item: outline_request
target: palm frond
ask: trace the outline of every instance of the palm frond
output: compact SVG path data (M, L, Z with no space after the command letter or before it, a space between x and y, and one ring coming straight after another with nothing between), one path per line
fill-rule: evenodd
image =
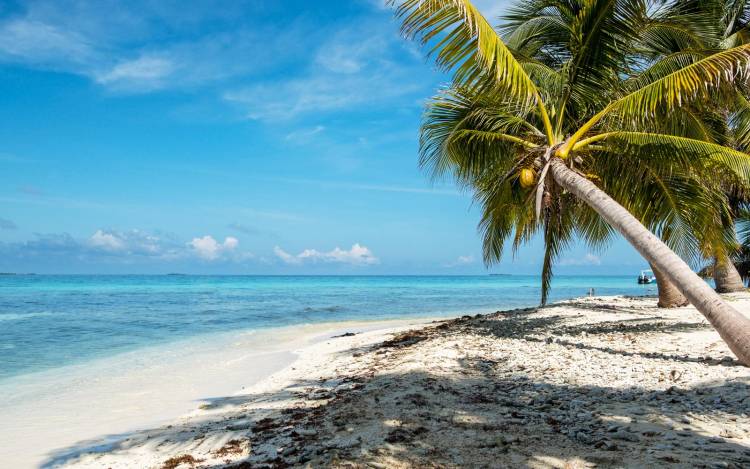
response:
M656 81L682 69L710 55L711 51L703 50L687 50L685 51L680 51L661 56L646 68L623 82L624 89L628 92L636 91Z
M622 120L646 121L658 115L663 115L681 106L709 97L711 92L726 84L731 84L746 77L750 71L750 44L716 53L662 77L611 103L581 126L557 153L562 157L566 157L571 148L595 125L607 116L613 115Z
M729 121L737 148L743 151L750 151L750 103L743 93L739 92L736 95L736 103Z
M646 226L686 260L697 266L703 252L703 246L731 243L731 234L725 228L732 225L726 199L719 182L725 179L720 168L700 158L694 161L667 145L629 145L617 140L604 146L596 156L587 161L587 170L602 176L596 180L599 186L633 214Z
M428 170L436 178L451 174L464 184L470 184L491 168L513 163L521 151L535 148L544 137L540 130L525 118L524 109L516 107L514 103L499 93L478 93L469 89L455 87L440 94L431 100L424 115L420 138L420 165Z
M745 78L750 70L750 45L745 45L730 50L718 52L673 72L623 97L608 106L608 110L615 112L624 118L636 118L654 115L659 110L667 112L699 98L706 98L709 90L718 88L725 83L732 83L736 80Z
M632 146L651 151L655 158L663 154L667 158L672 158L673 162L682 162L687 167L693 166L694 163L709 163L723 167L743 181L750 182L750 155L725 146L690 138L672 135L643 132L617 131L597 135L578 142L581 148L591 143L605 141L610 144L610 151L627 153Z
M473 85L489 76L498 87L521 99L528 101L532 100L537 92L535 85L489 23L469 0L389 0L388 4L397 5L396 15L402 22L402 32L406 37L419 39L424 45L432 44L430 54L435 54L437 65L444 69L454 71L456 82L462 85Z

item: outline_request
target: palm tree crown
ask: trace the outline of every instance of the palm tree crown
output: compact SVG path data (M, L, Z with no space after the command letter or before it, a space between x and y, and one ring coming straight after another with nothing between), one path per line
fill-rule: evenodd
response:
M734 148L705 138L695 131L710 128L698 113L703 103L731 101L750 73L750 45L742 44L704 54L682 54L663 60L658 47L672 48L674 40L685 45L705 34L704 27L690 11L673 13L678 2L639 0L529 0L512 9L498 33L468 0L393 0L404 34L427 46L439 66L452 72L453 84L430 102L421 133L421 161L437 175L449 173L473 190L483 207L484 254L487 262L499 259L508 238L517 246L542 229L544 234L543 303L550 283L552 262L576 234L594 245L602 244L615 228L711 322L736 355L750 365L750 320L729 306L662 241L660 237L682 254L693 255L701 245L717 243L726 236L727 213L726 200L716 181L724 180L747 184L750 179L750 156Z
M721 96L745 79L750 65L750 47L742 45L685 62L662 61L663 55L644 43L697 45L706 21L697 22L686 13L656 7L645 1L569 1L540 0L521 2L508 12L498 34L469 1L408 0L396 9L403 22L403 32L428 44L439 66L454 71L454 84L432 100L425 115L421 138L422 163L437 177L448 172L473 189L484 210L481 224L486 262L499 261L508 238L515 248L541 230L545 241L542 303L546 300L554 259L577 235L596 247L607 241L613 231L593 210L556 185L546 172L551 156L564 160L569 167L593 181L684 256L695 256L704 240L694 234L724 243L727 230L704 228L726 226L729 218L724 196L716 185L706 184L718 175L743 182L749 179L748 155L701 137L696 129L708 127L701 118L693 126L684 124L695 120L692 105ZM521 176L532 171L537 175L535 188L522 183Z

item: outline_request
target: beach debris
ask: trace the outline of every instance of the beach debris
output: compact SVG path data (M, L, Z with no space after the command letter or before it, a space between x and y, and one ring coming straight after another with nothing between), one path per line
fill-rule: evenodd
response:
M382 342L379 347L382 348L398 348L407 347L415 344L427 339L428 335L423 330L412 330L395 335L392 339Z
M162 469L175 469L181 466L195 467L196 464L200 464L205 460L201 459L198 459L190 455L187 454L183 455L170 458L163 463Z
M268 417L260 420L255 423L252 427L253 433L263 433L272 430L277 426L277 422L273 419Z
M213 453L219 457L242 454L248 450L250 443L247 439L242 440L236 439L231 439L220 448Z
M384 440L389 443L395 444L396 443L406 443L410 442L419 436L429 431L428 429L422 426L420 426L413 429L410 429L402 427L397 428L391 431L387 435Z

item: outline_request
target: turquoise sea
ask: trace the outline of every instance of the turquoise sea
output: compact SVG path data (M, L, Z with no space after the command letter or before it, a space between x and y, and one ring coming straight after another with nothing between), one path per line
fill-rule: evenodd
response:
M300 324L346 320L364 320L455 315L537 305L540 293L538 276L193 276L173 275L151 276L87 276L7 275L0 278L0 379L87 361L158 344L214 333L269 328ZM638 285L634 276L559 276L553 281L552 300L584 296L591 287L600 295L628 294L635 295L654 294L654 287Z

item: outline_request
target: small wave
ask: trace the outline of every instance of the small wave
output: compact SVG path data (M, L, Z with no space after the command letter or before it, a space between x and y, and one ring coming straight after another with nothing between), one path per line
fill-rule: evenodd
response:
M0 321L16 321L28 319L32 318L37 317L51 316L52 314L48 312L39 312L35 313L0 313Z

